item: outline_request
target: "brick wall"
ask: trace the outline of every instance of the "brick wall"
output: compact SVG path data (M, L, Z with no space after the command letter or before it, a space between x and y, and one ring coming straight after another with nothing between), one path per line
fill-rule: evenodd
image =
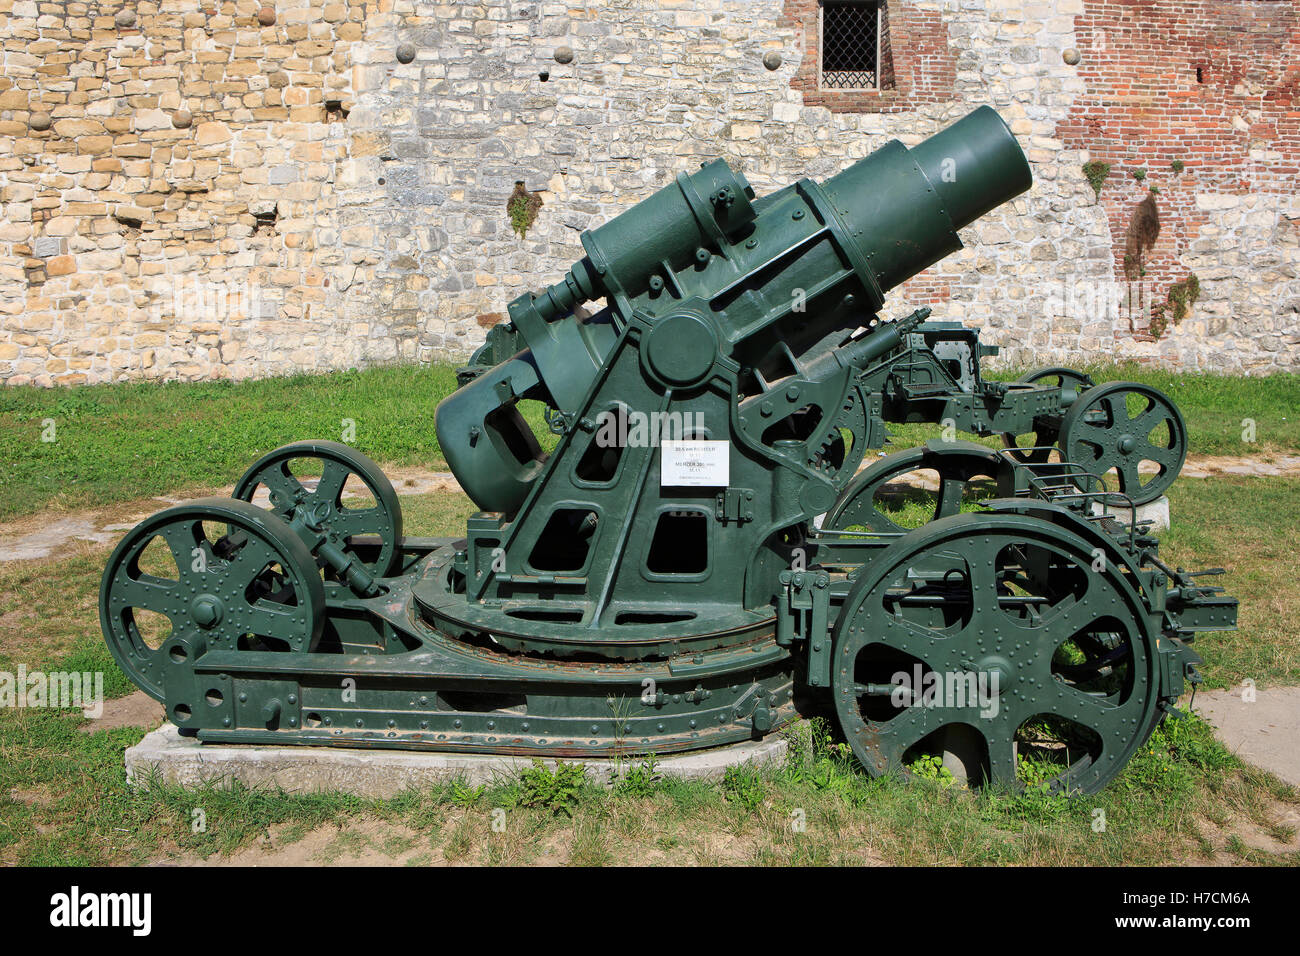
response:
M1226 334L1234 328L1234 314L1247 304L1265 311L1275 307L1276 321L1255 331L1259 347L1275 350L1296 327L1295 264L1286 251L1295 247L1298 221L1287 214L1300 185L1300 108L1296 95L1300 75L1300 21L1295 4L1281 0L1192 0L1176 4L1122 0L1087 0L1084 13L1076 18L1076 32L1084 57L1079 69L1087 88L1057 127L1062 141L1113 167L1099 195L1112 239L1115 278L1142 271L1151 295L1133 300L1129 318L1139 336L1151 329L1152 309L1165 304L1168 288L1195 273L1208 293L1200 311L1209 331ZM1153 186L1161 224L1159 238L1142 263L1124 261L1133 244L1128 240L1134 211Z

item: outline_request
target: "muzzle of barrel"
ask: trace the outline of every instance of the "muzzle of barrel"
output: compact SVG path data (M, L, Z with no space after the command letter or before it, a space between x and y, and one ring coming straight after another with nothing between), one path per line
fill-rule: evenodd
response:
M895 140L825 182L821 188L878 283L881 294L962 247L956 231L1030 188L1033 182L1028 161L1010 129L996 111L986 105L909 150Z

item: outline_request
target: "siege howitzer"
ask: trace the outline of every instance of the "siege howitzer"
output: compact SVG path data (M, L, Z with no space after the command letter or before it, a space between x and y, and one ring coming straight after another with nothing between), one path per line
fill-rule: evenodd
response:
M886 291L960 247L957 230L1031 186L1028 164L1014 138L994 111L984 107L911 150L894 141L821 184L806 179L762 199L723 161L711 161L581 239L587 255L550 289L517 298L436 411L436 434L451 469L478 509L455 540L406 537L394 488L370 459L337 442L305 442L275 450L249 468L231 500L210 498L164 510L127 534L105 568L100 621L113 656L183 730L205 740L433 749L574 757L670 753L763 736L795 717L796 691L825 694L861 764L874 775L933 753L970 781L1017 781L1017 760L1037 753L1060 764L1054 786L1092 791L1115 775L1196 673L1188 642L1197 632L1234 626L1236 602L1161 564L1151 536L1094 513L1095 505L1134 500L1070 459L1075 420L1101 420L1079 380L999 385L979 379L974 333L925 321L925 310L893 323L877 319ZM941 475L934 520L906 531L879 505L879 469L897 467L897 455L858 472L868 450L885 444L885 421L942 420L979 433L1058 429L1066 454L936 442L903 455ZM542 402L555 443L548 454L520 411L520 401ZM1000 497L962 513L972 479L991 478ZM152 640L139 623L145 611L168 621ZM604 299L603 309L578 317L583 304Z

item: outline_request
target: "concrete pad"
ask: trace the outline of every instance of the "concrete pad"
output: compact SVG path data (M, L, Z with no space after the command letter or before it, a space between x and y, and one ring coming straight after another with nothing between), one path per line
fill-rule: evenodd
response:
M1284 687L1261 690L1239 686L1231 690L1200 692L1195 696L1196 711L1216 727L1216 736L1233 752L1242 759L1271 773L1293 786L1300 787L1300 748L1295 744L1300 737L1300 687ZM1248 698L1253 690L1254 700L1243 700L1243 696Z
M1170 505L1167 496L1163 496L1147 504L1136 506L1136 519L1139 524L1150 521L1150 530L1154 532L1168 529L1170 525ZM1122 506L1102 506L1100 502L1093 502L1093 514L1105 513L1127 525L1133 517L1133 509Z
M251 788L280 788L292 792L338 791L371 798L391 798L406 788L432 785L460 779L471 785L504 783L534 763L527 757L411 751L390 751L304 746L279 747L201 743L190 737L182 737L174 725L168 724L148 734L139 744L126 750L125 759L128 783L143 785L155 769L161 781L193 788L209 782L239 782ZM785 738L773 733L763 740L662 758L656 761L656 770L664 775L687 780L719 780L729 767L747 763L760 764L784 759L788 748ZM587 775L608 786L621 767L610 759L583 760ZM620 764L623 770L639 765L640 758L627 758Z

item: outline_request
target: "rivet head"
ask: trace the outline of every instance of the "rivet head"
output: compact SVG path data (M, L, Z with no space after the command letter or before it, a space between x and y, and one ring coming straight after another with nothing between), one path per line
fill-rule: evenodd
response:
M769 51L763 56L762 61L764 67L770 71L775 71L782 65L783 59L782 54L778 51Z
M561 45L554 50L553 57L556 62L562 64L567 64L572 62L574 58L574 51L569 45Z
M398 46L396 50L396 58L400 63L407 64L413 61L416 55L416 49L414 45L410 43L403 43Z

